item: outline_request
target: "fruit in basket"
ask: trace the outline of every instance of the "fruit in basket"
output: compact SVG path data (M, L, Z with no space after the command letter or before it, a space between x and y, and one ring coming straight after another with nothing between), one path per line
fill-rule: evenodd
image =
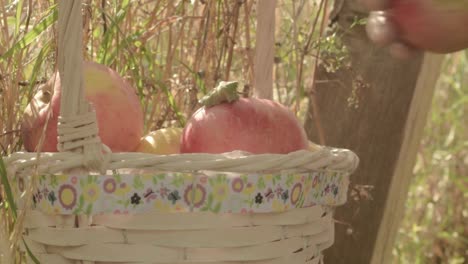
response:
M322 146L317 144L311 141L309 141L309 151L313 151L312 152L320 150L324 147Z
M418 48L439 53L447 53L463 49L468 47L468 31L466 27L468 24L468 1L464 0L390 0L390 14L398 29L403 39L410 44Z
M181 153L221 153L239 150L255 154L268 153L279 153L283 154L309 148L309 143L304 129L292 111L277 102L265 99L249 98L239 98L237 91L238 82L221 82L210 95L200 100L203 106L194 113L184 128L181 143Z
M84 62L83 67L83 75L85 95L86 99L92 104L96 112L100 139L114 152L126 152L133 151L138 145L143 134L143 114L139 99L134 89L112 69L94 62ZM39 90L27 107L24 114L21 130L25 149L28 151L35 151L38 144L45 125L49 107L51 107L51 115L45 133L44 143L42 149L43 152L57 152L57 126L60 109L61 86L59 74L55 74L56 77L51 79L44 85Z
M182 130L181 128L164 128L148 133L146 136L142 137L140 143L135 152L139 152L146 153L162 155L177 154L179 153Z

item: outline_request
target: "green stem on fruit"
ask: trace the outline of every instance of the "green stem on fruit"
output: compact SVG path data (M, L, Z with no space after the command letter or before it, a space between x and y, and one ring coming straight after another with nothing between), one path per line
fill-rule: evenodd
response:
M239 99L239 94L237 90L238 86L238 82L236 81L227 82L221 81L215 89L214 89L208 94L198 101L199 103L206 107L212 107L212 106L227 102L228 103L235 101Z

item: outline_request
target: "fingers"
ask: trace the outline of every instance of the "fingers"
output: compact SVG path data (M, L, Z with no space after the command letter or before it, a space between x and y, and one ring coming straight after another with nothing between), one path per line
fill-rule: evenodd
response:
M376 11L370 13L366 26L366 30L370 40L376 44L380 46L386 46L394 42L397 38L397 30L394 24L389 18L388 13L380 11Z
M389 7L389 0L359 0L363 6L365 8L371 11L382 10L388 9Z
M404 43L400 38L398 30L396 25L392 20L389 12L383 11L373 11L370 12L366 26L366 31L369 38L372 42L379 46L383 47L387 47L391 55L396 58L404 60L409 59L414 55L415 55L418 50L408 44ZM376 1L374 0L365 0L368 1Z
M404 60L409 59L414 56L417 52L418 50L404 43L400 42L393 42L389 47L389 51L392 56L396 58Z
M399 34L397 27L391 18L390 13L382 10L388 10L390 7L390 0L357 0L370 12L366 26L366 31L370 40L378 46L387 47L391 55L396 58L404 60L409 59L419 51L401 40Z

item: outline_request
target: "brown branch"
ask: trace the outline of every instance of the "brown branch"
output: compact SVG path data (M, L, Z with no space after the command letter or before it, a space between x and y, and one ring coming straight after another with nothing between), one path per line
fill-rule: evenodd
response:
M229 36L228 46L229 44L228 56L226 64L226 71L225 80L229 80L230 73L233 55L234 45L235 47L236 42L235 40L237 35L239 18L239 12L241 5L245 2L242 0L238 0L235 5L234 8L232 18L233 16L233 31L232 36Z

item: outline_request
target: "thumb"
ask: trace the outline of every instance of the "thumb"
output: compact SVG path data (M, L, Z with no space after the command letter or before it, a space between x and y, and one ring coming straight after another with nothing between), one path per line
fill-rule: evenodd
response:
M358 0L362 5L362 6L370 11L375 11L388 9L390 4L390 0Z

